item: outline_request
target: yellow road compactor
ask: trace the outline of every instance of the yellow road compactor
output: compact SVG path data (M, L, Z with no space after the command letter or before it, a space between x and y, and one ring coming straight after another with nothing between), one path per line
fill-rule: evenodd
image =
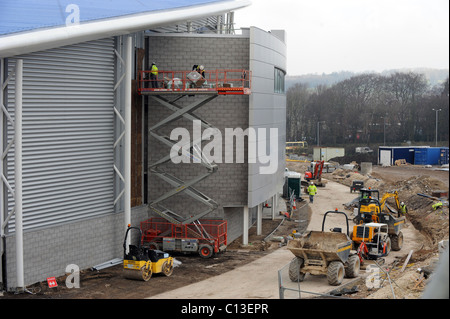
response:
M132 227L129 225L126 232L123 245L124 249L123 270L124 277L128 279L147 281L151 278L152 274L162 273L167 276L171 275L173 271L173 257L170 257L169 254L159 250L154 250L141 246L142 238L142 233L140 228ZM131 229L135 229L139 231L140 236L137 245L130 244L128 247L128 253L126 247L127 237Z

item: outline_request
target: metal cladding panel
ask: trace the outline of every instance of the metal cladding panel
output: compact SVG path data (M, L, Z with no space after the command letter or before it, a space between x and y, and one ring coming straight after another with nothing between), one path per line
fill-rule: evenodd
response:
M110 18L116 18L134 14L141 14L161 10L172 10L197 5L203 5L221 2L217 0L132 0L125 1L121 0L96 1L88 0L77 0L76 2L68 0L23 0L19 1L11 0L1 0L0 20L5 23L0 23L0 34L5 34L51 27L64 26L71 13L75 10L72 6L76 5L80 13L79 18L81 23Z
M286 93L275 93L275 68L286 71L286 44L275 35L251 26L250 32L249 60L252 73L252 93L249 97L249 127L266 129L266 154L270 154L270 161L267 165L253 158L253 163L249 163L248 188L248 207L254 207L263 202L281 190L284 184L285 156L284 146L286 141ZM270 165L273 169L271 173L266 170L264 174L260 173ZM277 135L270 133L271 129L276 129ZM249 147L254 146L249 143Z
M16 57L24 60L23 105L23 217L24 229L47 226L107 214L113 212L113 196L114 90L114 39L111 38L58 48ZM8 154L8 180L14 189L14 146ZM15 90L14 79L8 87L8 111L14 116L14 98ZM14 206L14 200L9 192L8 199L9 212ZM8 63L10 72L15 68L15 59L9 59ZM14 129L8 125L8 142L14 134ZM14 231L14 220L9 225L9 231Z

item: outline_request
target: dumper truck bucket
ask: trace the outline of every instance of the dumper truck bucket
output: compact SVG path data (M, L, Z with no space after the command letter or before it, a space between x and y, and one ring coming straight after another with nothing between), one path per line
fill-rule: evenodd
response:
M300 257L304 260L323 260L327 262L338 261L346 262L350 254L352 243L346 234L338 232L328 232L310 231L307 235L296 240L289 241L287 247L296 257Z

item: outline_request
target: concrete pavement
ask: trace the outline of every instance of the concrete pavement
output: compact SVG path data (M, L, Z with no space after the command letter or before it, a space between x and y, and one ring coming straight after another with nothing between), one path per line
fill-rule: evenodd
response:
M251 299L259 298L266 299L279 299L278 272L281 268L281 277L284 285L293 289L298 289L298 284L291 282L288 276L288 265L294 256L286 247L281 247L267 255L241 267L197 283L151 297L151 299ZM318 194L315 198L314 203L310 205L313 211L309 229L320 230L323 216L326 210L343 209L343 204L353 199L356 194L350 194L348 187L334 182L328 182L326 188L319 188ZM325 276L312 276L307 274L301 285L301 290L319 293L325 293L335 288L329 285ZM298 292L286 291L285 298L298 298ZM345 279L343 284L347 283L352 279ZM335 222L342 222L337 218Z

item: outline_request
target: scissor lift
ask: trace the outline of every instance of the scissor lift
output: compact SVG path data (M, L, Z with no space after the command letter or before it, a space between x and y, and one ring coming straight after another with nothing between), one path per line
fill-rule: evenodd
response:
M251 95L251 72L247 70L216 70L214 71L206 71L204 76L195 82L191 80L192 71L159 71L156 79L150 79L150 71L140 71L139 76L138 94L147 95L173 112L173 113L149 128L149 134L170 148L176 144L168 136L162 135L158 132L164 126L182 117L192 121L200 121L202 129L215 128L211 125L192 113L220 95ZM171 160L170 153L151 165L149 171L174 187L169 191L149 203L150 209L171 223L180 225L195 224L204 216L217 209L218 204L211 198L194 188L194 185L207 178L217 171L217 165L211 162L203 155L202 151L198 145L202 139L190 141L189 146L185 145L180 146L182 153L195 163L199 163L206 168L206 172L188 181L184 181L164 171L161 166ZM206 206L205 210L189 218L185 218L163 206L161 202L181 192L183 192ZM176 103L183 97L201 95L200 99L195 99L189 104L185 106L180 106Z
M247 95L251 94L251 71L240 69L232 69L228 70L224 70L204 71L203 77L193 82L191 75L198 73L194 71L159 71L155 80L151 78L151 71L141 71L139 74L139 81L138 92L142 95L181 95L189 93L191 95L203 94L210 95Z

